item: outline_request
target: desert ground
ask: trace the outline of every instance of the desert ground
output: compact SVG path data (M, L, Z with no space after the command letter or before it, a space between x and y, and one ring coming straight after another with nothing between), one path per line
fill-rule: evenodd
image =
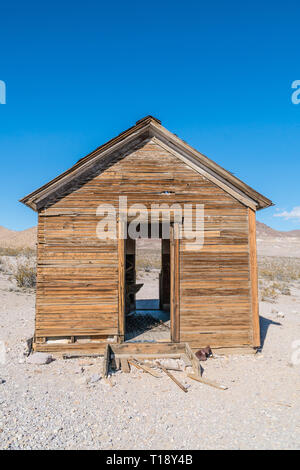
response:
M0 339L5 345L6 352L5 361L0 357L0 449L241 449L300 449L300 238L297 234L289 237L260 230L258 236L260 291L260 312L262 347L258 354L223 356L217 355L202 363L204 371L203 377L225 385L228 390L219 390L189 379L184 371L172 372L189 390L185 393L165 375L156 378L132 368L131 373L111 372L110 385L102 377L102 358L54 359L51 363L43 365L32 364L26 354L26 340L33 335L35 294L33 289L23 281L34 266L34 254L2 251L0 266ZM149 280L149 271L143 266L140 277Z

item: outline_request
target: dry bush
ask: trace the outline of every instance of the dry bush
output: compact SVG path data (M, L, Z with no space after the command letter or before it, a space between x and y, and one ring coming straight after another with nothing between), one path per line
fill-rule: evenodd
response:
M272 257L263 257L259 259L258 267L259 266L259 281L261 300L271 302L275 302L279 295L291 295L290 286L293 282L300 281L300 259L294 258Z
M291 295L290 289L287 283L283 282L273 282L272 287L281 294L284 295Z
M23 256L27 258L34 257L36 256L36 251L35 249L27 248L18 248L4 247L0 247L0 256L11 256L16 257Z
M34 264L28 260L19 260L16 266L14 267L12 276L16 281L18 287L27 288L34 288L36 284L36 268Z
M263 301L267 301L273 303L275 302L278 297L278 293L274 288L273 286L263 286L260 290L261 300Z
M153 268L156 269L161 269L161 254L156 252L154 252L150 255L149 253L141 255L136 258L136 269L139 271L143 270L147 272L150 272Z
M259 278L264 279L270 281L274 281L290 283L291 282L300 280L300 259L298 258L269 257L262 257L259 261L258 265L259 267Z

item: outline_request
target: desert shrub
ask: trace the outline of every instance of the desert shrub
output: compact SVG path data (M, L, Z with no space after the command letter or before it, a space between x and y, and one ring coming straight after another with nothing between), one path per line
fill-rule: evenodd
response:
M288 284L293 281L300 281L300 258L267 257L263 257L259 259L258 267L259 265L259 278L265 280Z
M36 269L34 265L27 260L23 261L19 261L14 269L12 277L15 279L18 287L30 288L34 288L36 284Z
M263 301L267 301L273 303L278 297L278 293L274 287L272 286L265 286L260 289L261 300Z
M18 248L4 247L0 247L0 256L13 256L15 257L24 256L27 258L33 257L36 255L36 251L35 249L27 248Z
M151 272L152 269L160 269L161 267L161 257L160 253L154 253L152 254L146 254L142 256L137 257L136 262L136 267L138 271L143 270L146 272Z
M277 282L273 282L272 287L277 291L283 295L291 295L291 293L289 287L287 283Z
M259 259L259 284L261 300L271 302L275 302L279 295L291 295L290 286L293 282L300 281L300 259L295 258L271 257L263 257Z

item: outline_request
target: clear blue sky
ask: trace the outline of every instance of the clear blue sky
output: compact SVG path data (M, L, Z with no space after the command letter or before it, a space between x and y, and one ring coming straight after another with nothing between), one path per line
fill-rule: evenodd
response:
M40 2L30 1L3 1L0 5L0 77L7 85L7 103L0 106L0 137L1 185L0 224L12 229L23 229L36 224L36 214L16 201L59 174L93 149L132 125L140 118L148 114L158 117L167 128L274 201L277 207L258 212L258 219L278 229L286 230L300 228L300 105L291 104L292 82L300 78L300 4L296 1L275 2L259 1L244 2L236 1L112 1L63 1Z

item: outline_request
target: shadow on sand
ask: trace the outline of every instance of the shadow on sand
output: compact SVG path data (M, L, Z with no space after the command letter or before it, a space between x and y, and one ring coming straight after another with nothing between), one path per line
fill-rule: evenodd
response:
M268 330L270 325L282 326L282 324L269 319L262 316L260 316L260 330L261 342L261 346L259 349L260 352L263 349L264 345Z

